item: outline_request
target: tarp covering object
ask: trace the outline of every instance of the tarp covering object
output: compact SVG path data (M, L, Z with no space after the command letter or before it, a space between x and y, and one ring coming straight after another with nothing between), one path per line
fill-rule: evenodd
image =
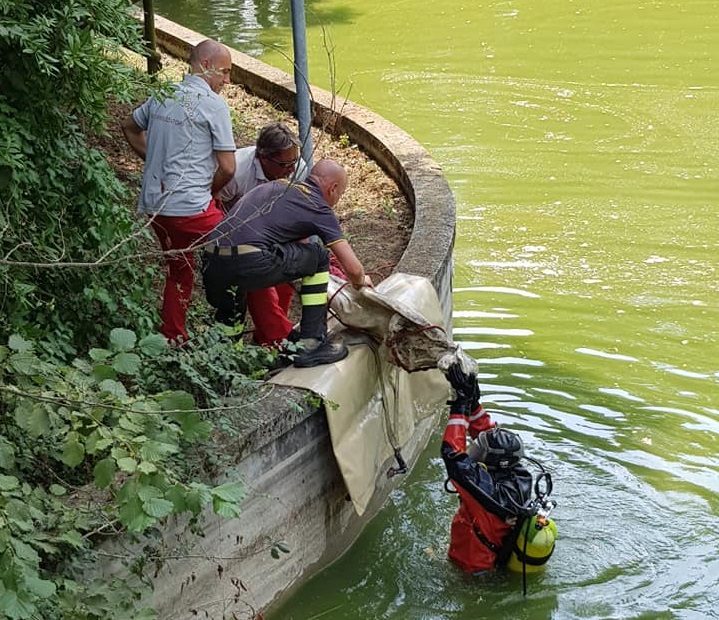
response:
M436 369L437 361L443 354L455 352L457 346L448 339L442 325L442 313L435 290L426 278L404 274L393 274L373 289L355 289L332 277L330 287L330 306L335 318L330 322L331 334L343 336L350 349L349 357L335 364L306 369L290 367L274 377L272 382L311 390L324 398L333 450L352 501L358 514L364 513L374 493L377 483L394 461L394 450L412 441L427 441L416 436L419 421L444 410L450 388L443 373Z

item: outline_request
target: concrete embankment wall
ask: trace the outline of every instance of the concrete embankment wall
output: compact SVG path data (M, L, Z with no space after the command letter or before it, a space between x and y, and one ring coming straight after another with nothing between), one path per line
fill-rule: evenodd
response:
M192 535L181 519L167 524L156 552L163 559L149 577L154 582L154 606L163 618L255 618L292 593L295 588L342 553L381 506L391 489L401 482L402 475L390 479L383 475L392 462L378 472L377 492L362 518L355 512L332 452L325 410L300 390L275 386L249 410L244 402L227 416L236 428L216 445L228 461L218 483L243 479L249 492L241 507L241 517L229 520L206 514L203 536ZM371 111L349 102L335 102L330 93L313 87L313 124L338 135L344 134L375 160L402 189L416 214L412 237L396 271L424 276L430 280L438 293L446 328L451 329L452 254L455 226L455 205L451 191L438 166L423 147L403 131ZM295 88L292 77L240 52L233 51L232 81L242 85L250 93L288 111L294 111ZM156 23L158 44L169 54L187 60L191 47L206 37L157 16ZM423 420L401 452L411 466L424 448L438 418L436 414ZM274 560L269 552L281 540L291 551ZM110 575L121 568L107 563L102 569Z

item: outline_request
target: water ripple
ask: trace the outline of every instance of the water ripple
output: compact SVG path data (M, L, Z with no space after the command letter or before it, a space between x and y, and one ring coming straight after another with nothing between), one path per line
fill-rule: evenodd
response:
M635 362L639 360L632 356L606 352L584 347L579 347L574 350L578 353L580 353L613 360Z

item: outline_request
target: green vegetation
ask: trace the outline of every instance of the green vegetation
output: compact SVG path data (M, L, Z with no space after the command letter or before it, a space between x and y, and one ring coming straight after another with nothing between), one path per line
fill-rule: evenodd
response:
M239 336L219 326L201 329L184 348L171 348L155 331L157 294L157 256L146 261L142 253L155 245L142 223L133 217L133 200L87 136L102 135L108 123L108 103L139 100L149 92L149 81L125 65L123 48L142 53L141 33L128 0L0 0L0 127L0 409L0 607L4 617L73 620L151 618L156 614L143 603L150 584L143 574L148 557L138 554L125 578L102 582L90 569L98 544L106 535L151 535L168 515L188 514L192 528L201 530L200 512L209 504L217 514L235 518L244 489L240 481L213 487L211 480L222 458L205 448L213 432L236 433L224 401L229 396L252 402L260 375L272 360L270 351L245 345ZM277 544L272 553L286 550Z
M156 320L151 268L139 268L134 257L148 234L134 218L127 193L100 152L89 145L86 135L103 132L108 121L108 100L131 101L147 91L147 81L123 62L123 48L142 51L139 25L128 12L132 4L126 0L0 0L0 81L3 85L0 95L0 197L0 342L15 332L49 344L51 353L71 354L106 335L110 326L123 325L149 333Z
M234 366L212 364L215 354L230 352L217 328L193 348L171 350L161 335L150 335L138 341L134 332L120 328L112 329L107 347L90 349L88 359L76 358L66 365L44 362L31 342L14 335L0 348L0 605L8 618L141 618L135 607L145 589L138 580L104 582L83 580L83 569L93 557L93 544L105 535L124 531L142 534L171 514L190 513L195 527L202 508L211 503L215 514L236 518L244 489L240 481L213 487L209 482L218 458L203 449L213 427L208 421L208 413L222 420L223 399L215 390L219 384L228 394L252 397L254 383L237 369L240 364L251 371L248 361L262 356L241 355L242 340L235 344ZM206 360L202 381L192 360L202 357ZM135 559L134 571L142 577L142 557ZM199 412L194 391L205 406ZM198 472L195 463L204 463L205 471Z

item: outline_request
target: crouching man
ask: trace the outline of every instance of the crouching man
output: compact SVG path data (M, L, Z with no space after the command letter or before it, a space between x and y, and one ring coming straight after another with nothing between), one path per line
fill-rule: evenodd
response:
M304 350L295 357L294 366L309 367L337 362L347 356L348 350L344 342L332 342L327 339L327 293L330 259L328 248L336 257L351 284L357 288L373 284L343 233L333 207L337 204L347 187L347 172L334 160L323 159L312 168L306 181L296 184L282 178L263 184L247 193L227 214L209 235L204 254L203 281L208 302L215 308L217 321L232 325L244 318L247 292L301 279L300 295L302 311L300 327L300 341ZM322 243L306 241L310 236L317 236Z

